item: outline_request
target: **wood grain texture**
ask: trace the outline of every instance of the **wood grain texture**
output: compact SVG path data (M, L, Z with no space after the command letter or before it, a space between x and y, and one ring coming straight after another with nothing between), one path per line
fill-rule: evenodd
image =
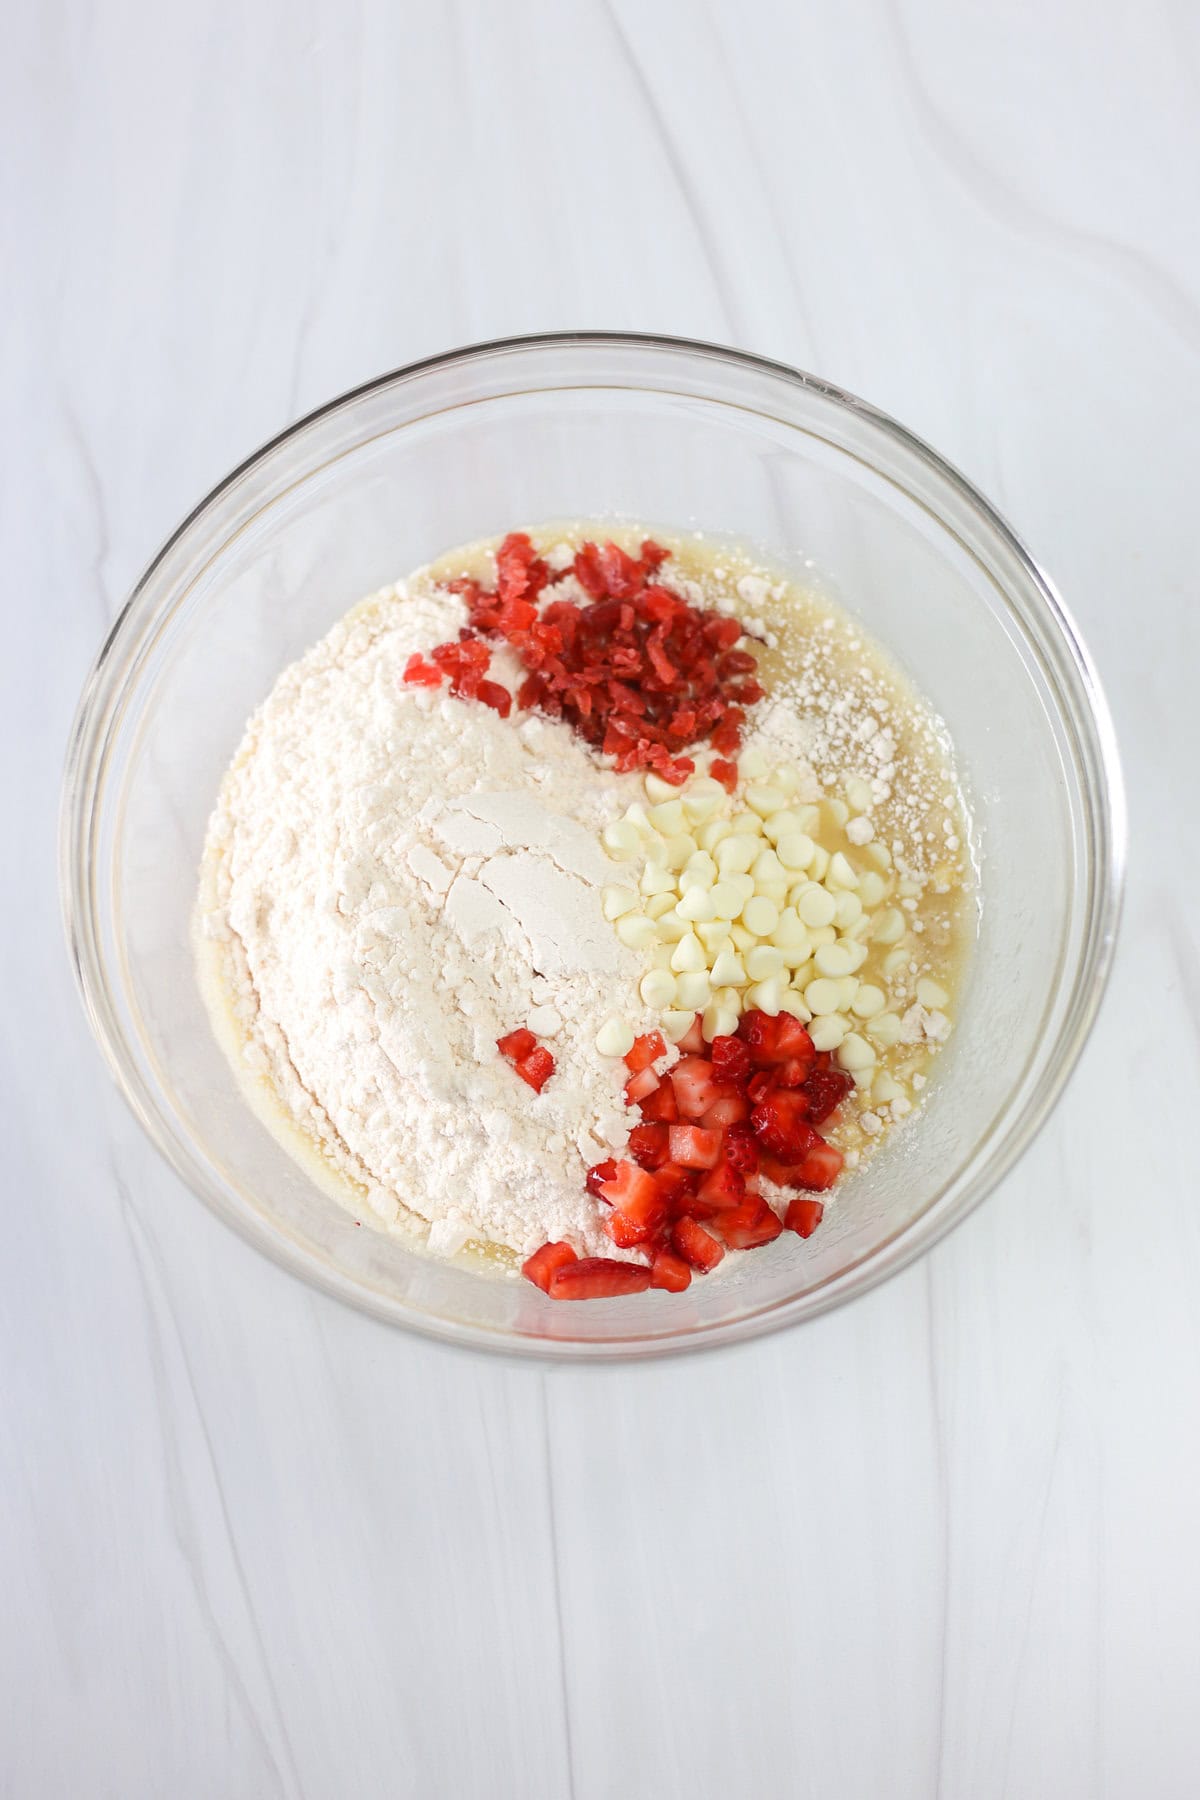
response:
M1200 1231L1198 1134L1196 467L1200 466L1200 27L1194 6L910 0L618 0L185 6L18 4L0 67L5 656L0 661L5 827L2 1046L8 1232L0 1272L0 1792L15 1797L490 1796L888 1800L1184 1800L1200 1791ZM165 1171L106 1083L72 992L55 904L54 815L66 732L83 673L139 568L200 492L296 414L380 370L476 337L588 324L711 336L818 370L894 412L980 481L1052 569L1096 653L1121 733L1134 823L1123 947L1101 1022L1050 1128L993 1200L925 1262L838 1317L720 1358L599 1374L511 1369L407 1341L306 1292L229 1236Z

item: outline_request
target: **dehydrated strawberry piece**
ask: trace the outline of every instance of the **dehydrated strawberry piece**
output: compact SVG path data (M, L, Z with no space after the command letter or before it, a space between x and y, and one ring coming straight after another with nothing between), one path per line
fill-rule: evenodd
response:
M809 1237L820 1223L823 1216L823 1205L820 1201L798 1198L790 1202L785 1210L784 1221L786 1228L795 1232L803 1238Z
M641 1123L631 1130L629 1140L629 1153L642 1169L653 1170L666 1163L669 1157L668 1138L668 1125L660 1123Z
M672 1242L677 1252L687 1263L705 1273L710 1271L723 1259L725 1252L723 1246L699 1222L685 1215L677 1220L672 1229Z
M655 1030L636 1038L632 1047L625 1055L623 1059L632 1074L637 1074L666 1053L666 1045L661 1033Z
M475 697L483 704L493 708L505 719L509 716L512 704L512 697L508 689L496 682L484 679L479 684Z
M684 1259L667 1250L657 1250L654 1254L651 1266L651 1287L664 1289L670 1292L684 1291L691 1283L691 1269Z
M546 1242L522 1264L522 1274L545 1292L549 1292L552 1279L556 1271L577 1260L575 1251L565 1242Z
M717 780L731 795L738 784L738 769L736 763L720 758L716 758L711 762L709 772L713 779Z
M558 1269L552 1277L549 1290L550 1298L557 1300L581 1300L614 1297L643 1292L651 1285L651 1269L645 1265L606 1258L581 1258Z
M803 1086L809 1098L808 1120L815 1125L823 1123L837 1108L853 1089L853 1077L839 1070L827 1069L812 1069Z
M722 1132L715 1130L709 1130L693 1125L673 1125L668 1127L670 1160L686 1168L701 1169L712 1169L719 1160L722 1146Z
M714 1228L729 1247L743 1250L760 1247L772 1241L781 1234L783 1227L781 1220L768 1205L757 1196L751 1196L738 1207L714 1215Z
M818 1135L807 1122L808 1096L799 1090L776 1090L768 1095L755 1106L751 1114L751 1124L761 1148L770 1155L789 1161L797 1161L807 1154L813 1143L820 1141Z
M537 1042L534 1033L524 1028L518 1028L497 1040L497 1047L503 1057L515 1063L526 1057L535 1049Z
M401 680L408 684L431 687L440 685L443 678L442 671L435 665L426 662L420 653L415 653L407 659Z
M541 1045L515 1063L516 1073L538 1094L555 1069L555 1062L552 1054Z

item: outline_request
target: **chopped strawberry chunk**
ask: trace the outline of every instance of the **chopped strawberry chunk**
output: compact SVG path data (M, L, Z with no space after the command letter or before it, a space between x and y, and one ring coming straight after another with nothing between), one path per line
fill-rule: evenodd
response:
M616 1167L616 1175L600 1187L600 1195L635 1224L645 1227L660 1214L663 1204L659 1190L650 1174L628 1161L618 1160Z
M631 1130L629 1140L629 1154L644 1169L652 1171L668 1161L668 1126L663 1123L642 1123Z
M661 1032L653 1031L637 1038L629 1052L625 1055L623 1060L631 1073L636 1075L665 1054L666 1046Z
M842 1169L844 1157L840 1149L817 1136L815 1143L809 1148L800 1164L792 1174L792 1185L822 1192L832 1186Z
M717 781L732 795L738 780L738 768L735 762L717 758L710 763L710 776Z
M672 1229L672 1242L679 1255L694 1268L706 1273L710 1271L722 1260L725 1253L722 1245L698 1222L686 1216L677 1220Z
M534 1033L524 1028L519 1028L498 1039L497 1046L502 1056L511 1061L518 1062L529 1055L536 1047L537 1041Z
M777 1037L778 1020L758 1010L753 1010L742 1015L738 1027L738 1036L745 1045L753 1065L758 1069L772 1061Z
M602 1188L606 1183L616 1180L618 1173L618 1165L615 1159L609 1158L588 1169L585 1181L586 1191L596 1197L603 1198Z
M640 1104L658 1088L659 1078L652 1068L647 1067L630 1077L625 1084L624 1090L627 1104L631 1105Z
M781 1234L783 1227L781 1220L769 1206L757 1196L751 1196L738 1207L718 1213L714 1219L714 1227L729 1247L743 1250L760 1247L772 1241Z
M675 1064L667 1074L674 1088L680 1114L686 1119L699 1120L719 1100L727 1096L730 1090L713 1079L713 1065L704 1058L688 1055Z
M823 1216L823 1203L815 1200L796 1198L788 1204L784 1218L786 1228L805 1238L809 1237L820 1223Z
M687 1288L691 1281L691 1269L684 1259L666 1250L659 1250L654 1253L651 1268L651 1287L663 1289L672 1292L680 1292Z
M745 1043L737 1036L719 1035L714 1037L709 1048L715 1079L740 1085L749 1078L752 1067L750 1052Z
M756 1172L759 1164L759 1152L752 1128L748 1125L734 1125L727 1130L725 1141L725 1155L730 1164L743 1174Z
M722 1144L722 1132L689 1125L674 1125L669 1127L670 1160L686 1168L707 1169L714 1168L720 1157Z
M694 1172L681 1168L678 1164L667 1162L654 1171L653 1178L660 1195L669 1210L678 1210L690 1193L695 1177Z
M815 1126L823 1123L837 1108L852 1090L854 1084L851 1076L839 1070L827 1069L814 1069L805 1080L805 1090L809 1097L808 1117Z
M546 1242L522 1264L522 1274L548 1294L553 1276L557 1270L577 1260L575 1251L565 1242Z
M700 1182L697 1189L697 1197L705 1206L715 1212L738 1206L746 1196L746 1185L743 1175L726 1159L710 1169Z
M641 1224L628 1218L626 1214L615 1208L611 1209L602 1219L603 1229L618 1248L630 1248L645 1242L652 1237L665 1216L665 1206L652 1224Z
M761 1148L769 1154L787 1160L797 1160L807 1152L811 1144L820 1141L811 1126L807 1124L808 1096L799 1090L776 1090L763 1098L751 1112L751 1123Z
M671 1123L675 1122L680 1115L674 1087L669 1078L663 1078L653 1091L643 1096L638 1102L644 1120Z
M552 1054L543 1047L539 1046L515 1063L516 1072L534 1091L539 1093L554 1070L555 1064Z
M606 1258L591 1257L577 1260L558 1269L552 1277L549 1290L550 1298L557 1300L580 1300L615 1297L643 1292L651 1285L651 1269L645 1265Z
M702 1055L706 1048L702 1027L702 1015L697 1014L692 1025L678 1042L678 1047L684 1055Z
M702 1116L701 1123L707 1128L714 1128L724 1130L747 1119L750 1113L750 1103L739 1094L729 1094L717 1100Z

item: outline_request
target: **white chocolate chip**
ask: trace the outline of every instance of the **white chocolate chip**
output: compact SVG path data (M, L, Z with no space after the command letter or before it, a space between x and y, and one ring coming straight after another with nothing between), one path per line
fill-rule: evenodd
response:
M635 1040L635 1033L627 1021L614 1015L609 1017L601 1027L596 1038L596 1048L602 1056L614 1058L624 1056L632 1047Z
M639 986L639 993L646 1005L658 1010L671 1006L676 997L677 982L675 977L670 971L656 968L648 972L642 979Z

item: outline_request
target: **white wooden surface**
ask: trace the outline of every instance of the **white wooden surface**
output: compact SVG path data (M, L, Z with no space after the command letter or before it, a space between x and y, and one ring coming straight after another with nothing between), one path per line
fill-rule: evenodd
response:
M246 0L240 5L18 3L6 14L0 111L4 644L0 665L5 840L1 1102L7 1174L0 1290L0 1791L12 1797L681 1797L1181 1799L1200 1793L1200 1161L1197 1154L1197 469L1200 464L1200 12L1186 0L706 0ZM191 502L244 453L306 408L386 368L480 336L582 324L662 330L735 342L827 374L894 412L967 469L1011 516L1057 577L1099 658L1122 736L1135 830L1124 942L1102 1021L1050 1129L1002 1191L928 1261L838 1317L727 1357L591 1375L504 1368L410 1342L308 1293L234 1241L165 1171L107 1085L72 993L55 904L54 819L63 742L80 681L132 578Z

